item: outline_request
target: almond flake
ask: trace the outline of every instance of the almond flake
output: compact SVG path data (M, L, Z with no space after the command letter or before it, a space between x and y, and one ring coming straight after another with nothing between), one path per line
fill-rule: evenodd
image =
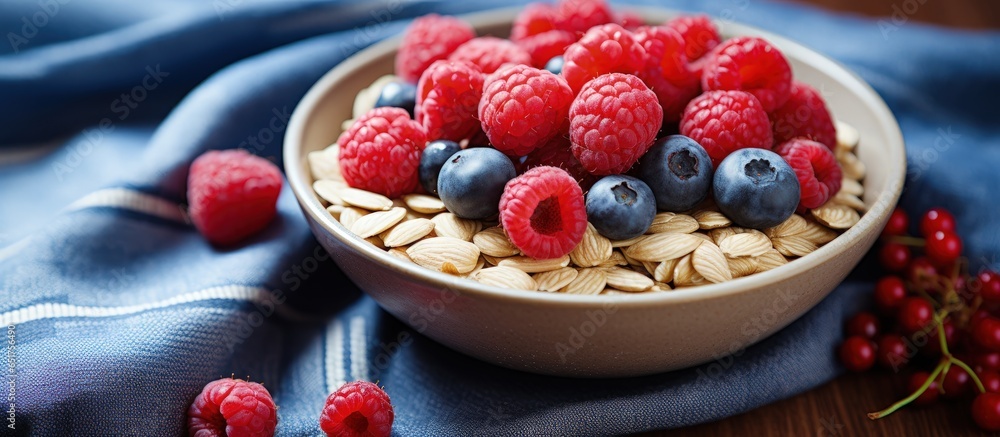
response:
M702 275L695 270L692 261L692 255L688 254L678 260L674 270L674 283L678 286L692 286L702 284L708 282Z
M502 257L494 257L486 254L482 254L482 256L488 264L496 266L501 261L506 258Z
M640 242L625 249L624 254L636 260L645 261L660 261L677 258L685 255L691 252L699 246L704 240L698 237L684 233L660 233L652 235Z
M345 205L345 203L339 194L339 191L347 187L346 183L340 181L328 180L316 180L313 184L313 189L319 197L328 203L334 205Z
M734 278L737 278L750 275L757 271L757 264L755 260L756 259L743 257L744 258L727 258L727 262L730 270Z
M518 269L507 267L499 266L482 269L476 272L469 277L481 283L504 288L527 290L534 290L538 287L536 281L526 273Z
M657 267L661 264L657 262L643 261L641 266L633 266L629 265L629 267L636 271L644 274L648 274L649 276L653 276Z
M607 285L623 291L637 292L649 290L654 284L653 280L643 274L630 270L618 267L613 267L605 270Z
M858 196L844 192L842 189L841 191L836 194L832 200L834 203L847 206L858 211L864 211L866 207L864 203Z
M330 205L325 209L330 213L333 218L339 221L341 213L347 208L343 205Z
M519 250L509 239L502 228L498 227L489 227L475 234L471 241L478 246L482 253L496 257L507 257L519 254Z
M856 196L860 196L864 194L864 189L860 182L856 180L845 177L842 179L842 183L840 192L851 194Z
M653 273L654 279L658 282L668 283L673 281L675 269L680 259L673 259L671 260L667 260L662 262L657 265Z
M756 265L755 273L763 272L788 263L788 261L781 253L776 250L772 250L758 257L754 258L754 261Z
M560 289L560 292L571 294L576 294L595 295L603 291L607 283L606 273L602 270L597 268L585 268L579 270L578 275L568 284L564 288Z
M714 210L700 210L693 214L694 219L698 222L700 229L704 230L708 230L727 227L733 224L725 215L718 211Z
M652 287L650 291L672 291L672 287L668 284L663 282L655 282L653 287Z
M859 212L848 206L827 202L827 203L810 211L814 218L824 225L834 229L848 229L860 220Z
M340 214L339 220L343 226L350 230L356 221L369 213L369 211L354 207L346 207Z
M707 234L699 232L695 232L690 234L703 240L707 241L707 242L715 244L714 239L713 241L712 237Z
M720 248L713 243L709 242L704 242L693 252L691 260L693 268L705 278L711 282L716 283L732 280L733 278L724 254Z
M471 243L459 239L447 237L435 237L419 241L407 249L407 253L414 262L429 269L441 271L446 262L454 266L458 273L462 274L470 272L476 267L480 254L478 247Z
M545 291L552 292L557 291L563 288L573 281L577 277L578 272L575 268L569 267L565 267L546 272L536 273L533 277L537 284L538 291Z
M443 203L439 198L422 194L408 194L403 196L403 200L408 208L416 212L423 214L434 214L446 211L446 208Z
M429 234L433 231L435 225L431 220L425 219L416 219L402 222L387 231L381 235L384 244L388 247L396 247L410 244Z
M385 196L375 193L351 187L345 187L338 191L340 198L348 205L357 207L372 211L386 211L392 208L393 204L392 200Z
M517 268L528 273L539 273L553 270L568 266L570 261L569 257L565 255L559 258L545 259L541 260L525 256L518 256L506 258L500 261L498 266L504 266Z
M574 264L580 267L591 267L599 265L611 257L613 250L610 240L600 234L592 224L588 222L586 230L580 243L569 254L570 258Z
M322 150L310 152L307 156L313 178L317 180L330 180L343 182L344 180L340 170L339 161L339 147L336 143Z
M386 252L390 255L396 258L410 262L412 262L412 260L406 252L406 248L400 247L394 247L396 248L391 248Z
M736 228L732 227L726 227L724 228L718 228L709 230L709 235L712 239L717 245L721 243L724 239L730 236L735 235L739 233Z
M611 256L606 260L597 266L600 267L625 266L629 265L629 263L621 252L617 250L613 250Z
M793 213L790 217L780 224L774 227L765 229L764 232L767 237L773 239L773 238L789 236L798 234L806 230L808 225L806 221L803 217Z
M866 167L863 162L859 160L855 154L849 152L844 154L839 160L842 167L844 176L856 180L861 180L865 177L866 171Z
M460 218L454 214L450 213L442 213L434 216L432 220L435 224L435 233L441 237L451 237L466 241L471 241L473 236L482 229L482 225L479 221Z
M450 262L446 261L441 264L440 272L456 276L462 275L461 274L456 266Z
M733 258L758 256L773 248L771 241L760 231L754 230L746 233L732 235L722 240L719 246L723 253L727 256Z
M849 150L853 150L859 143L860 139L860 135L857 129L850 125L839 120L835 121L836 129L836 138L837 146Z
M814 220L807 220L807 226L805 230L794 235L798 237L804 238L817 245L822 245L831 241L839 235L837 232L830 229Z
M691 233L699 229L699 222L690 216L682 214L677 214L670 212L662 212L655 215L652 223L646 233L648 234L671 233L680 233L684 234Z
M356 220L351 228L352 232L363 238L375 236L391 228L401 221L406 216L406 209L397 207L386 211L381 211L368 214Z
M623 240L610 240L613 248L621 248L630 246L639 242L647 237L647 235L641 235L629 239Z
M797 236L788 236L785 237L771 239L775 249L783 255L788 256L804 256L818 249L817 245L804 238Z

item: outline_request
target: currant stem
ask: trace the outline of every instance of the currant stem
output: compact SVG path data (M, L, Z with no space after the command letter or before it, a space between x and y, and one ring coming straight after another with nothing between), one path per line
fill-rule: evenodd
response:
M927 379L916 391L905 398L893 404L889 407L881 411L873 413L868 413L869 419L875 420L889 415L916 399L926 391L937 377L942 371L945 365L949 363L948 359L943 359L936 367L932 374Z
M896 243L908 246L919 247L924 247L926 244L926 240L922 238L913 237L909 236L891 236L887 239L891 242Z
M971 376L977 387L980 393L985 393L986 391L985 387L979 378L973 370L965 363L953 357L949 357L951 363L963 369L967 374Z

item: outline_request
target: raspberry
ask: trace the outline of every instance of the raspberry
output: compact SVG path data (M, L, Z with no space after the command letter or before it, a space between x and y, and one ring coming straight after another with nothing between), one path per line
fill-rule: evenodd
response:
M789 100L782 106L770 113L770 116L775 143L781 143L796 137L804 137L824 144L832 150L836 145L836 130L830 114L823 99L815 89L809 85L793 80Z
M480 124L476 117L485 77L476 65L463 62L437 61L425 70L418 83L415 118L426 130L427 138L431 140L451 140L457 142L474 136L480 130Z
M319 420L321 430L329 437L387 437L391 435L391 429L394 418L394 411L388 395L375 384L365 381L353 381L345 384L327 398Z
M684 55L684 41L678 33L672 29L665 27L642 26L635 31L635 40L644 46L647 56L645 65L639 76L656 94L664 113L664 120L672 123L679 121L687 103L699 94L700 88L699 78L688 69Z
M558 30L559 23L558 12L554 6L546 3L531 3L519 12L512 25L510 37L512 41L518 42L525 38L554 30Z
M508 40L487 36L472 39L458 47L447 59L454 62L463 61L477 65L485 75L493 73L503 65L508 63L519 64L531 64L531 56L525 49Z
M343 177L350 186L382 194L394 198L414 191L419 183L418 170L421 153L426 143L426 136L423 128L416 122L410 119L408 113L404 109L390 107L374 108L358 118L350 128L340 136L337 142L340 148L339 163Z
M589 173L576 158L572 153L569 139L562 135L558 135L548 143L540 147L525 157L524 161L518 168L518 173L540 166L549 166L561 168L566 171L574 178L584 191L588 190L598 179Z
M501 224L511 240L525 255L538 259L558 258L571 252L581 241L587 226L587 217L583 192L572 176L564 170L554 167L542 166L534 168L511 180L507 183L499 203Z
M615 22L614 15L610 7L606 4L604 0L561 0L557 5L557 11L559 18L559 29L571 31L580 34L587 31L594 26Z
M645 25L645 20L642 15L631 11L623 11L618 15L619 17L617 23L629 31L633 31L641 26Z
M666 26L677 31L685 41L685 54L689 62L695 62L707 54L721 42L721 38L715 26L707 15L693 15L689 16L679 16L665 23Z
M587 83L574 100L570 109L570 135L573 153L590 173L597 175L617 174L627 171L648 149L655 139L663 119L663 113L656 96L638 77L619 73L609 73L601 76Z
M716 47L706 64L702 76L702 86L704 90L740 90L750 92L759 100L765 111L770 112L780 107L788 100L791 90L792 71L788 62L780 51L765 40L758 37L734 37Z
M435 61L445 59L459 46L475 37L475 32L470 25L457 18L432 14L428 14L414 20L406 31L395 60L395 67L396 75L408 82L415 83L426 68Z
M549 60L564 53L567 47L577 41L576 35L571 32L559 30L553 30L520 39L517 43L528 52L531 57L531 65L537 68L543 68Z
M578 93L585 83L602 74L614 72L636 74L643 69L646 61L646 54L641 44L636 41L632 34L617 24L608 24L592 28L578 41L570 45L566 50L564 57L565 62L562 73L573 90Z
M773 138L767 114L759 102L752 94L742 91L708 91L691 101L687 106L680 124L681 134L690 137L702 145L709 154L715 168L728 155L735 150L745 148L757 148L770 149L773 142Z
M564 79L550 72L523 65L504 67L491 76L491 80L485 88L479 104L478 114L484 131L494 147L510 156L522 156L544 144L560 133L566 121L574 95Z
M227 245L235 243L263 229L276 216L276 203L282 187L281 171L271 162L242 150L208 151L195 159L190 168L188 179L187 195L192 222L207 240L217 245Z
M779 145L775 150L794 170L801 188L800 210L815 208L824 204L840 190L842 181L842 171L833 152L827 147L821 143L803 138L796 138Z
M270 437L274 435L278 418L276 412L277 408L268 390L262 384L230 378L223 378L208 383L196 397L188 410L188 435L195 437L218 437L231 436L254 437Z

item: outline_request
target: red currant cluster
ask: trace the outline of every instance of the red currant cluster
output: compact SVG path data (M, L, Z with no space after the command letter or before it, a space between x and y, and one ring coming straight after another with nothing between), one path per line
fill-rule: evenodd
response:
M883 233L879 257L881 265L891 273L878 281L874 294L875 306L881 317L866 311L855 314L846 323L846 339L839 349L840 360L848 370L862 372L876 365L896 372L905 367L915 368L907 383L908 396L884 410L867 415L873 419L881 418L908 404L928 405L940 398L956 400L978 393L972 405L973 418L979 427L991 431L1000 431L1000 319L1000 274L987 270L970 274L967 261L961 257L962 245L952 214L941 208L933 208L925 213L920 222L921 238L907 235L910 220L903 210L895 209Z

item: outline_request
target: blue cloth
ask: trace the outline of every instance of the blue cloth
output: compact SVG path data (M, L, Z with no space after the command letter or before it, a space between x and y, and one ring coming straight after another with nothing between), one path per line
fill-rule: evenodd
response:
M183 220L186 166L204 150L241 147L280 163L282 137L289 112L312 83L351 53L402 29L407 19L427 12L464 13L501 4L482 0L455 2L377 0L337 2L197 1L45 0L0 3L0 26L9 44L0 44L0 320L16 346L3 342L4 395L14 386L16 435L183 435L186 408L207 381L232 374L265 383L279 406L278 436L318 435L317 420L325 397L344 379L378 380L386 386L396 408L395 435L599 435L678 427L727 417L815 387L839 374L833 353L845 315L866 304L875 272L863 267L815 309L784 330L743 352L691 369L629 380L581 380L544 377L494 367L441 347L385 313L345 278L314 240L290 191L281 193L278 217L266 230L237 248L213 249ZM898 117L908 144L911 174L902 205L913 215L937 204L954 211L973 266L998 268L1000 189L1000 116L1000 34L950 31L904 21L858 19L785 4L728 0L674 0L669 7L701 11L766 28L807 44L849 66L877 89Z

